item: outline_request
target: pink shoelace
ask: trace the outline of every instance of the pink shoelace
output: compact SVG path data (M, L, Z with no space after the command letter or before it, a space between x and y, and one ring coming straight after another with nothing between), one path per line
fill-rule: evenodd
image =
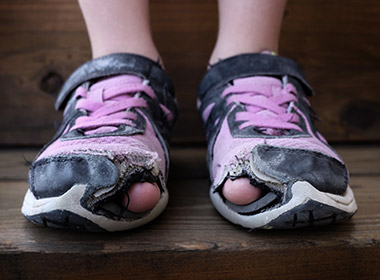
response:
M79 99L76 105L76 109L87 111L87 116L82 116L77 119L75 124L70 130L80 129L84 131L86 135L111 132L116 130L122 124L132 127L136 127L137 114L129 109L141 107L139 108L143 108L147 107L147 102L140 95L145 94L154 99L156 98L154 92L150 86L143 82L141 78L135 76L123 75L101 81L95 84L88 90L82 87L78 88L75 94ZM169 110L161 104L161 107L167 114Z
M241 104L245 106L246 111L236 113L236 121L240 121L244 122L238 128L243 129L247 127L252 126L266 134L278 136L283 134L288 130L293 130L302 131L298 124L300 120L298 115L291 112L295 102L297 102L296 89L292 84L286 83L284 87L279 80L269 77L250 77L235 80L232 86L226 88L222 94L222 98L227 97L227 104L236 103Z

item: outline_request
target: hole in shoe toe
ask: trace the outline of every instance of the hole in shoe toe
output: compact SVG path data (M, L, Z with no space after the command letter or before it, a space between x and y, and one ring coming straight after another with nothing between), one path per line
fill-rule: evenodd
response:
M240 214L245 215L252 215L262 211L262 210L271 206L278 202L279 198L279 196L273 192L268 192L259 199L249 204L245 205L237 205L232 203L227 200L225 202L228 207L232 210Z
M123 206L127 208L129 211L138 213L148 211L152 209L157 204L160 199L161 193L159 188L156 183L140 182L132 185L128 192L123 194Z

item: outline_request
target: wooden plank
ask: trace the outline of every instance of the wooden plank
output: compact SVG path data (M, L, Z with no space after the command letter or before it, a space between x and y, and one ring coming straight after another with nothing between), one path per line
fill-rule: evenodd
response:
M349 1L299 1L290 1L284 22L281 45L283 54L296 59L304 68L309 79L317 94L312 100L313 105L323 122L320 126L322 132L330 140L338 141L357 140L374 140L379 139L376 135L380 130L380 97L377 93L380 81L377 77L380 71L374 62L380 58L378 54L380 43L379 31L377 27L379 23L380 1L361 1L357 0Z
M257 231L249 233L227 222L219 216L210 204L207 193L208 185L207 180L172 181L170 185L171 201L166 211L154 222L139 229L127 232L110 234L87 234L38 227L27 222L20 214L20 207L26 187L25 182L0 182L0 189L0 270L3 279L53 279L122 279L162 279L211 279L247 279L254 275L256 279L354 279L376 279L380 272L378 264L380 260L380 215L378 206L380 199L377 187L380 176L354 178L353 184L360 210L352 220L343 224L328 227L289 231Z
M258 251L226 252L203 252L188 250L175 254L167 250L160 252L141 252L136 259L132 254L119 253L111 253L106 256L97 254L90 257L78 254L74 255L63 252L59 254L55 253L50 254L28 253L8 255L2 262L9 267L8 273L2 275L7 279L132 279L253 279L263 280L276 279L292 280L303 279L320 280L318 279L350 280L378 279L379 270L377 265L379 261L378 251L372 248L357 248L353 250L338 247L330 250L311 248L300 250L295 249L289 252L268 251L264 252ZM11 265L17 262L17 267Z
M375 0L348 0L343 3L339 0L321 0L315 1L289 0L281 40L282 55L294 58L302 65L317 93L311 102L323 121L320 125L321 132L331 141L380 141L380 120L379 73L380 19L380 2ZM0 93L1 97L0 124L0 144L13 145L39 145L48 141L53 134L55 122L60 119L60 114L53 111L53 103L60 85L76 67L90 58L90 48L85 28L76 0L37 0L33 1L19 0L3 0L0 5L0 41ZM196 89L206 67L208 59L216 37L217 25L216 1L210 0L154 0L151 5L153 34L165 62L166 67L171 74L176 86L178 99L181 109L181 114L173 134L173 143L204 143L201 121L195 109L196 97Z
M85 30L85 26L78 7L76 1L40 1L3 1L0 5L0 21L3 23L0 28L0 39L2 43L0 47L0 89L2 100L0 114L1 144L34 144L46 142L54 135L54 123L60 120L60 114L54 111L53 106L56 95L63 82L74 69L90 57L89 50L89 44Z
M374 145L360 146L340 146L336 145L334 147L338 153L343 159L347 165L350 172L351 176L374 175L380 174L380 151L379 146Z

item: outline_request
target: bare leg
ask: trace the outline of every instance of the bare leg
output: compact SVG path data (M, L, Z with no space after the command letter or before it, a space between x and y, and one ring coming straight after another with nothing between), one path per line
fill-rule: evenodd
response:
M244 53L258 53L265 50L278 52L278 45L281 26L286 0L251 0L241 1L219 0L219 30L216 44L210 59L210 64L215 64L218 60ZM223 195L230 201L236 204L241 205L247 204L260 198L262 194L261 189L251 186L247 178L241 178L233 181L228 179L223 188Z
M93 59L108 54L123 52L136 54L144 56L156 61L159 59L159 54L153 42L151 34L149 19L149 0L78 0L85 19L91 43ZM156 184L144 183L135 183L123 198L123 205L133 212L143 212L153 208L160 199L160 190Z
M286 4L286 0L247 0L241 1L219 0L219 30L216 44L210 59L210 64L215 64L218 60L244 53L256 53L268 50L278 52L278 45L281 26L284 11Z
M159 56L157 49L154 44L152 39L149 19L149 0L78 0L85 19L91 43L92 53L94 58L113 53L124 52L142 55L156 61Z

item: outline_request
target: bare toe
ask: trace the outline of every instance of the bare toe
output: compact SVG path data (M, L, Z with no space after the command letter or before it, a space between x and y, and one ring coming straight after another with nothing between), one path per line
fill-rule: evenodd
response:
M122 203L125 208L132 212L139 213L144 212L150 210L157 204L160 199L160 195L161 195L159 187L156 183L141 182L133 184L126 194L124 192Z
M261 189L250 184L250 180L247 178L237 178L239 179L232 180L228 179L224 184L222 192L225 198L229 201L235 204L240 205L245 205L259 199L262 195L262 189Z

